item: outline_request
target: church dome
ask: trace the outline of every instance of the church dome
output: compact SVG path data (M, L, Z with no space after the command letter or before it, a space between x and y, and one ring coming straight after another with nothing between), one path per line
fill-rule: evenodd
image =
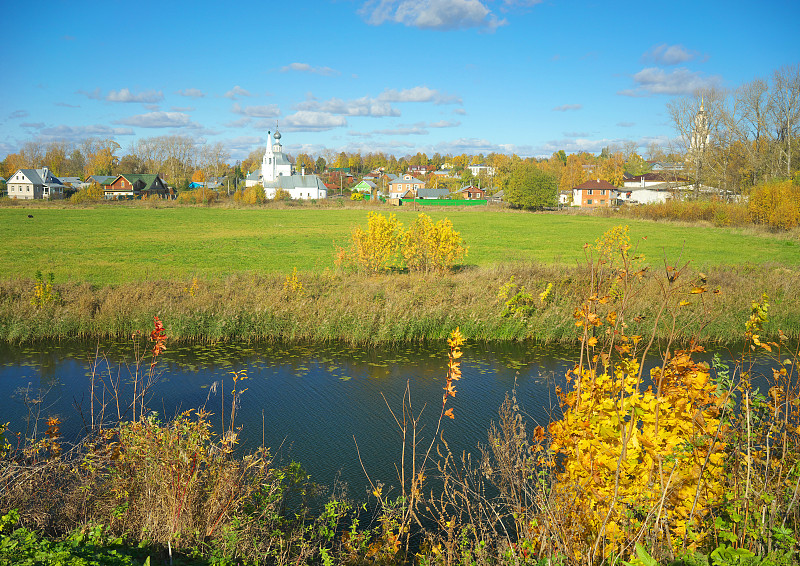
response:
M279 131L276 131L273 135L273 136L275 140L279 140L281 139L281 135Z

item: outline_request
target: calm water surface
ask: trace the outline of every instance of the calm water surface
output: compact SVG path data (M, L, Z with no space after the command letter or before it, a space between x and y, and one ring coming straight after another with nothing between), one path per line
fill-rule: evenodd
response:
M399 414L407 382L415 411L422 411L423 436L430 442L440 411L447 359L447 346L419 346L384 349L351 348L343 345L292 345L258 344L182 345L169 344L156 367L160 375L147 407L168 418L180 412L205 406L219 430L223 388L226 419L230 412L230 392L233 387L232 372L246 371L248 379L240 384L244 391L236 420L243 428L240 445L244 451L265 443L282 462L299 461L318 483L331 486L337 478L346 481L354 495L360 496L368 483L358 459L356 442L369 476L390 485L397 485L394 464L400 460L401 436L387 405ZM24 431L34 423L30 415L59 416L66 439L77 439L84 429L81 411L88 420L91 370L94 365L107 382L111 378L130 385L135 351L132 342L94 344L74 342L51 345L0 346L0 421L10 421L12 431ZM454 453L469 452L478 455L478 443L486 443L488 429L506 395L516 388L518 403L533 423L547 424L550 410L555 404L553 385L562 384L564 372L574 364L578 352L561 347L534 345L471 345L465 346L458 394L447 402L457 418L444 422L444 435ZM149 368L149 357L142 367ZM41 396L41 402L29 401Z

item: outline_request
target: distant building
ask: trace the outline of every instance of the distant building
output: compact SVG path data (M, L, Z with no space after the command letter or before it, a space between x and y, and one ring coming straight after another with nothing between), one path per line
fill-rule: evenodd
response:
M473 186L469 186L467 187L463 187L460 191L464 198L468 200L481 199L485 199L485 191L479 187Z
M43 199L59 199L63 198L64 190L67 187L45 167L38 169L18 169L7 181L7 187L8 197L12 199L26 200Z
M493 176L495 173L495 168L482 164L478 164L474 165L467 166L471 174L476 177L481 173L484 173L489 176Z
M165 182L156 174L120 174L111 182L103 183L104 198L108 200L114 200L135 199L157 195L161 198L169 198L170 194L169 190Z
M611 206L612 197L617 188L607 181L598 179L587 181L573 188L572 203L573 206L579 206L584 208L607 207Z
M401 177L397 177L389 182L389 198L409 198L417 193L415 192L425 188L425 183L414 177L410 174L406 173ZM409 190L412 194L409 196L405 196L409 194Z
M327 198L327 187L318 176L312 175L297 174L288 158L282 151L281 136L280 132L276 130L274 134L268 131L267 147L262 161L261 178L266 198L273 199L279 189L288 193L292 199L322 199Z

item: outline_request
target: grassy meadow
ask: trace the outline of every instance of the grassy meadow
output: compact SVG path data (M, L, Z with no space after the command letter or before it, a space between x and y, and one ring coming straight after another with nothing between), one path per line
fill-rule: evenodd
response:
M692 299L701 314L681 309L676 334L686 340L698 334L720 342L738 341L752 301L768 294L775 328L794 336L800 335L800 242L795 235L776 235L769 232L564 213L531 214L493 208L425 209L434 221L447 216L470 248L461 268L443 277L394 272L372 277L340 271L333 262L337 246L347 246L354 226L366 226L367 211L394 213L407 227L419 212L404 208L299 204L246 208L131 205L100 205L89 209L48 204L36 206L0 207L0 235L7 244L0 251L0 340L19 341L47 338L121 336L148 328L155 314L161 317L173 338L188 340L339 340L363 344L442 339L458 325L470 339L568 341L575 337L572 315L592 280L584 248L617 224L629 224L631 241L650 267L646 288L637 295L637 307L646 320L654 320L665 280L665 264L688 267L680 282L686 286L702 272L708 277L709 290L719 287L721 294ZM538 306L521 316L503 316L498 290L512 279L535 297L551 282L554 287L547 309ZM33 305L36 270L53 275L54 298L45 305ZM303 292L287 293L283 283L296 266Z
M301 272L321 273L334 267L333 257L337 245L346 246L352 227L366 225L366 212L375 208L236 208L99 206L95 208L0 208L0 237L5 244L0 251L0 280L32 278L36 270L54 273L57 284L65 282L110 285L140 281L185 280L195 276L207 279L220 279L240 273L268 274L290 272L294 266ZM572 266L585 262L583 244L592 243L608 229L622 222L630 226L631 239L652 265L661 267L665 258L671 265L689 261L698 269L726 266L779 264L791 268L800 266L800 240L757 232L568 214L534 214L468 208L424 211L435 220L448 217L470 247L465 264L482 268L517 262ZM382 207L381 212L394 213L408 226L418 212Z

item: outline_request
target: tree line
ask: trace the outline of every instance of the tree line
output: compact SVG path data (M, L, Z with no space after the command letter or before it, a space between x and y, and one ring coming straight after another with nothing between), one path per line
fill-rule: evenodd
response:
M399 157L381 151L368 153L325 150L316 155L304 152L290 157L298 171L321 174L332 169L348 168L356 178L377 169L396 174L406 173L410 167L452 168L448 179L430 173L417 175L430 187L446 187L452 190L471 183L492 191L513 188L530 176L533 167L544 173L556 190L568 190L590 179L602 179L621 187L624 173L637 175L649 172L652 161L666 161L685 165L681 175L700 185L716 187L724 194L747 194L751 188L773 179L792 178L800 167L800 67L796 64L775 70L769 78L759 78L733 89L709 88L667 103L667 111L677 136L663 146L652 143L644 150L635 142L605 147L599 155L587 152L568 154L562 149L547 158L523 158L515 154L494 153L428 154L424 152ZM125 152L115 140L91 138L80 142L54 141L28 141L18 153L10 154L0 163L1 174L7 178L19 168L38 168L46 166L58 176L85 177L92 174L159 173L168 183L179 188L188 186L189 181L227 175L240 179L260 167L265 147L256 148L243 161L233 163L223 143L201 144L189 136L172 135L138 139ZM467 167L478 164L488 165L492 170L472 176ZM704 114L700 124L697 116L702 106Z

